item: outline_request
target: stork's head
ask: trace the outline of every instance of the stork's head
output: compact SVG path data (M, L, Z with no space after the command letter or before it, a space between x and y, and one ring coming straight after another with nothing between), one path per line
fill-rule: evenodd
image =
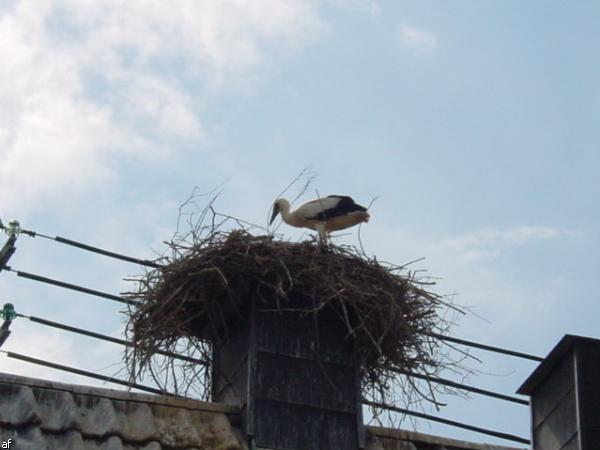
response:
M269 223L272 224L279 213L286 210L290 205L288 201L282 198L275 200L272 210L272 215Z

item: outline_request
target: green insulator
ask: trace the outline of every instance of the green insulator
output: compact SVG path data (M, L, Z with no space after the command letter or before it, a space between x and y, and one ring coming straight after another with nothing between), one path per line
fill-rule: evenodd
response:
M6 303L3 308L0 312L0 316L1 316L6 320L14 320L16 317L16 312L14 308L14 305L10 303Z

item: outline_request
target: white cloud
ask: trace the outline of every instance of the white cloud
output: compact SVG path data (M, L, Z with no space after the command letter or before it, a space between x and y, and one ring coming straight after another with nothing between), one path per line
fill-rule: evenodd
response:
M0 204L5 209L25 209L62 200L70 202L118 178L122 158L145 162L170 152L168 141L174 139L201 143L205 135L198 103L198 93L221 86L242 86L267 59L272 49L292 50L308 43L325 28L314 4L297 0L225 1L216 0L200 2L189 0L170 2L132 0L127 2L116 1L60 0L53 2L18 0L8 8L0 9L0 102L3 106L0 112Z
M115 89L115 94L118 98L120 112L131 128L143 129L149 126L155 126L153 132L165 138L173 137L183 139L201 138L204 134L203 127L194 111L191 98L171 81L163 79L155 75L138 73L127 77L126 82L122 83L121 89Z
M369 243L367 251L373 251L381 260L390 260L400 264L426 256L426 260L410 265L409 269L428 269L427 273L435 277L441 277L436 291L442 293L459 292L459 303L490 306L494 304L494 299L501 298L497 305L505 305L511 303L510 298L515 298L515 311L522 307L522 299L544 298L540 284L532 285L527 277L521 279L499 267L481 263L500 257L505 257L517 264L519 260L519 254L509 254L508 250L562 239L571 239L578 236L577 232L562 230L545 226L522 226L504 230L492 228L481 229L461 236L439 240L431 236L423 236L408 230L365 227L362 238L363 242ZM554 286L550 291L555 295L558 291L552 283L563 283L566 274L559 281L555 275L548 276L548 286Z
M555 239L562 236L573 235L573 233L544 226L523 226L505 230L501 230L493 228L488 228L475 231L462 236L446 239L442 241L442 247L454 255L466 261L472 261L499 257L505 251L510 248L518 247L526 244Z
M178 204L172 205L170 199L142 197L147 185L137 186L140 174L149 185L155 180L136 166L157 164L181 148L199 149L208 137L201 114L204 100L224 90L246 93L278 52L291 52L308 44L325 29L315 2L294 0L224 1L220 0L163 2L151 0L116 1L58 0L51 2L35 0L15 0L8 6L0 1L0 197L0 216L5 220L18 217L26 227L39 228L24 215L34 208L53 208L50 216L60 219L60 231L80 240L133 255L148 256L148 243L162 249L161 240L172 233L173 220L164 218L164 211L176 213ZM97 345L50 330L41 331L20 320L16 321L5 349L65 364L110 374L120 365L119 348ZM127 283L120 282L124 269L138 274L139 267L116 265L113 260L86 259L74 264L76 255L68 249L46 248L41 241L35 241L35 256L30 257L24 240L14 261L21 268L36 263L36 270L114 293ZM38 290L41 286L14 283L7 277L1 279L3 293L28 313L76 324L82 313L104 318L91 328L101 332L119 319L108 306L106 315L92 314L84 307L67 305L65 292ZM2 356L2 370L37 377L90 384L98 383ZM135 167L125 191L117 186L126 167ZM78 212L75 219L55 211L63 206ZM100 311L103 306L95 303L89 310ZM101 270L88 270L90 261Z
M399 31L400 39L402 46L406 49L415 53L424 53L436 50L438 43L438 37L432 32L404 24L401 24Z
M137 63L149 62L153 58L166 58L184 55L186 64L195 65L198 70L211 70L215 76L239 74L261 62L269 45L292 46L303 45L320 33L324 26L317 14L313 3L296 0L219 1L215 0L200 2L193 0L182 0L171 2L132 0L128 2L109 0L102 2L75 0L64 0L65 6L76 23L86 29L86 45L93 50L92 55L114 62L115 52L128 49Z
M352 11L365 12L374 17L380 15L381 9L378 0L327 0L328 3L337 8L341 8Z

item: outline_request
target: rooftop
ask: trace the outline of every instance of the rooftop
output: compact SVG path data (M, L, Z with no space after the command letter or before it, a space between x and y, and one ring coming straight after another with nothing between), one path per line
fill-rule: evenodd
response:
M171 397L128 392L110 389L54 382L32 378L0 373L0 441L14 440L13 450L195 450L248 450L238 428L239 416L237 408L225 405ZM374 427L367 427L368 441L367 450L516 450L516 448L473 443L402 430Z
M516 393L527 395L531 395L542 381L546 379L548 375L553 369L572 348L577 344L590 344L600 346L600 340L592 338L566 334L550 352L547 356L537 367L519 388Z

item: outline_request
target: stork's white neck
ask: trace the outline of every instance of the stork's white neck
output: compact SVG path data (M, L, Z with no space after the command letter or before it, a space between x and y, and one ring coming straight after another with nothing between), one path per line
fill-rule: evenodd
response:
M301 225L300 221L296 214L290 211L291 207L289 202L285 199L281 199L277 202L279 202L280 211L283 221L289 225L297 227L300 227Z

